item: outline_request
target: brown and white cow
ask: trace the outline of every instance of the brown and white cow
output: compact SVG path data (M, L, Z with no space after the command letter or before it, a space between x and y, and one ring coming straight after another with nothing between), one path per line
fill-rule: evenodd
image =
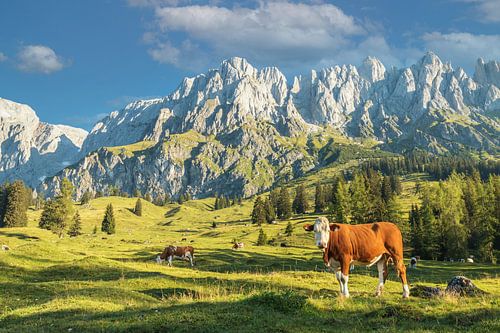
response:
M244 247L244 243L242 242L235 242L232 247L233 250L243 249Z
M166 260L168 264L168 266L172 266L173 259L189 260L191 266L194 266L194 248L191 246L175 246L171 245L166 247L161 254L157 256L156 260L159 265Z
M401 232L397 226L389 222L379 222L367 224L350 225L346 224L330 224L327 218L321 217L315 220L314 225L304 225L305 231L314 231L316 245L324 251L323 257L325 265L334 269L340 287L341 295L349 298L348 283L349 268L352 262L370 267L376 263L379 275L379 283L376 290L376 296L381 295L388 273L387 266L388 259L392 259L403 285L403 298L409 297L409 290L406 275L406 268L403 261L403 245Z

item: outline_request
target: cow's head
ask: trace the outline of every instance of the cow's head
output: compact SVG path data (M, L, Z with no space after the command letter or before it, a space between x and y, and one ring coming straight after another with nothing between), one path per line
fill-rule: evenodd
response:
M314 231L315 237L315 242L317 246L321 249L326 249L328 244L329 238L330 227L328 219L325 217L320 217L315 220L314 225L304 225L304 229L307 231Z

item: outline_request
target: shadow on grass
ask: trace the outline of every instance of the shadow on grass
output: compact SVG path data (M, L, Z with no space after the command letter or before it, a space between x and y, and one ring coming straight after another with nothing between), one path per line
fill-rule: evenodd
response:
M404 330L423 331L450 331L454 330L491 331L495 325L495 320L500 314L499 309L485 309L463 310L437 314L422 309L414 304L379 304L376 309L370 308L335 307L331 310L320 310L309 304L293 313L276 307L273 302L256 304L250 297L239 301L203 301L185 304L169 304L160 302L147 306L128 308L118 311L109 311L102 309L85 309L46 311L41 314L9 315L0 320L0 332L34 331L59 332L192 332L271 332L332 331L332 330L353 331L381 330L386 331Z
M26 234L21 233L17 233L1 232L0 230L0 234L3 236L8 237L14 237L23 240L40 240L40 238L35 236L30 236Z

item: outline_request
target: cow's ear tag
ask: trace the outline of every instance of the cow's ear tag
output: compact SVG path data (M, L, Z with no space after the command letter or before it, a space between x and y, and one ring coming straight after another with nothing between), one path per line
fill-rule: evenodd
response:
M339 229L340 227L340 225L336 224L330 224L330 229L331 231L335 231Z

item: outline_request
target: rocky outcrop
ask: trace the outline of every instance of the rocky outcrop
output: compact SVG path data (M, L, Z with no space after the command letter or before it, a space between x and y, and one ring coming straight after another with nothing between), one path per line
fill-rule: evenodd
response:
M407 68L387 70L379 60L368 56L359 68L352 65L335 66L317 71L313 70L307 75L294 77L290 84L282 73L274 67L258 70L241 58L232 58L223 62L219 68L192 78L185 78L177 89L165 98L133 102L121 111L112 113L96 125L85 142L83 152L89 152L103 146L123 145L147 139L159 140L170 133L182 133L193 129L204 135L218 135L235 130L241 126L265 122L272 125L281 135L291 137L316 130L318 126L330 126L351 137L370 137L383 142L390 142L390 149L401 150L413 147L412 142L419 130L439 147L432 152L452 150L466 146L491 151L498 150L498 118L488 116L500 110L499 63L478 61L473 80L460 68L455 69L448 63L443 63L436 54L429 52L414 65ZM433 126L431 130L421 124L432 124L446 122L446 128ZM489 134L483 137L484 121ZM490 118L479 120L484 114ZM464 126L468 128L463 139ZM443 137L437 134L444 129Z
M80 148L87 134L84 130L62 125L53 125L41 122L34 112L29 106L0 98L0 183L17 179L22 179L29 185L34 187L47 176L51 176L65 167L77 161Z
M485 150L494 154L498 153L500 142L498 115L500 108L499 63L479 61L473 79L460 68L454 68L429 51L415 65L400 69L386 69L380 61L369 57L358 67L351 65L334 66L295 77L289 81L276 67L257 69L242 58L232 58L225 61L218 68L182 81L175 91L165 97L133 102L120 111L114 111L96 124L83 143L79 162L45 181L40 189L54 194L62 177L67 177L83 190L105 190L114 185L129 193L136 189L175 196L187 191L194 195L219 193L251 195L269 187L282 179L290 179L325 162L322 157L340 135L352 138L365 138L379 142L382 148L399 152L419 148L438 154L466 149ZM37 147L34 140L22 142L22 150L10 145L13 153L6 156L5 161L26 159L29 147ZM66 145L57 144L58 149L48 144L51 151L62 150ZM54 133L50 142L64 141ZM77 147L68 134L63 136ZM44 129L30 132L51 132Z

